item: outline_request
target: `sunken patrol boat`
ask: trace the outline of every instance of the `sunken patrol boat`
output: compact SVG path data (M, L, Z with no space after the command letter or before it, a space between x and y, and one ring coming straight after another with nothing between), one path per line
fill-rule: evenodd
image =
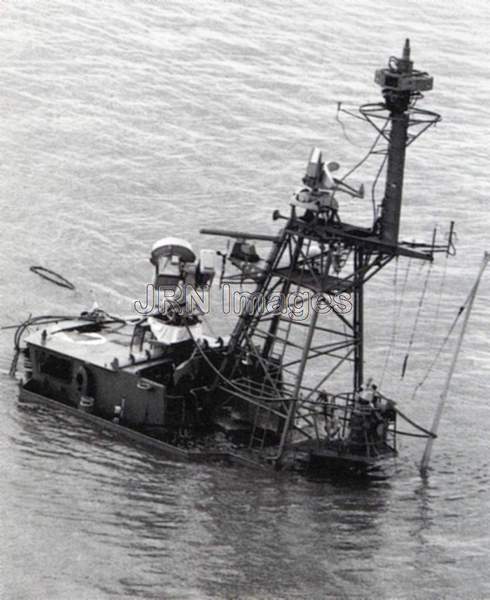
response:
M338 178L339 164L325 160L322 150L313 149L300 187L293 195L287 216L275 211L272 219L278 222L277 235L206 229L201 234L231 237L231 251L201 251L197 256L188 241L167 237L154 244L150 259L155 268L154 289L173 299L146 313L127 317L113 316L97 307L76 317L51 316L30 318L17 329L15 349L24 359L24 374L20 386L20 401L41 402L64 408L89 421L184 460L221 460L263 467L322 467L347 471L364 471L397 454L397 439L402 419L416 436L434 436L400 411L401 398L387 398L364 373L364 285L395 258L432 261L436 252L452 253L452 224L445 244L438 244L435 232L429 243L399 241L406 147L440 118L439 114L417 107L423 93L432 89L433 77L414 69L407 39L402 58L390 58L387 68L376 70L375 81L382 88L382 102L361 105L356 116L374 127L376 137L367 157L381 161L377 179L384 177L384 194L368 228L341 220L341 196L364 197L364 187L351 185L346 176ZM203 313L190 296L208 290L215 278L215 261L220 263L220 284L249 291L232 331L227 339L203 334ZM298 318L298 305L306 299L311 309ZM264 259L257 254L256 243L268 246Z

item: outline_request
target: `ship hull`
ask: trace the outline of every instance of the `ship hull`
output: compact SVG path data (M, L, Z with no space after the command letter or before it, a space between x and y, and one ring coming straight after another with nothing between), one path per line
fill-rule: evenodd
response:
M283 425L277 416L258 419L256 406L241 402L240 398L226 404L227 396L218 390L209 393L214 371L208 365L214 361L219 364L226 347L222 344L208 347L205 361L190 347L179 345L172 346L171 351L143 347L138 354L134 352L132 323L93 323L81 320L57 324L29 336L24 354L27 380L20 388L20 401L40 403L69 412L99 428L111 431L120 437L156 450L175 460L199 462L217 462L250 466L300 470L309 468L351 473L370 469L386 455L383 444L365 444L352 435L341 442L324 439L292 440L283 450L278 432Z
M61 401L44 395L30 389L30 383L19 382L19 402L23 404L43 405L55 411L64 411L99 430L109 432L120 440L155 452L178 462L207 463L217 463L263 470L274 466L273 461L265 461L252 451L214 449L186 449L170 443L98 415L85 411ZM363 475L377 469L381 461L397 454L389 452L377 457L368 457L360 455L340 454L334 450L318 448L308 450L303 445L298 452L293 450L294 460L283 462L283 468L296 470L319 471L335 475Z
M44 405L54 410L62 410L102 431L112 432L118 438L143 447L154 450L174 460L184 462L219 462L234 465L239 465L257 468L262 468L266 466L248 457L242 456L234 452L215 449L209 450L188 450L163 441L151 436L97 415L84 411L60 401L38 393L29 389L29 383L19 382L19 403Z

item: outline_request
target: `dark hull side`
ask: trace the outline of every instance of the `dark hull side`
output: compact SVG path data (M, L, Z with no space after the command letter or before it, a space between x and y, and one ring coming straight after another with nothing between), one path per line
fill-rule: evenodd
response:
M350 472L374 465L385 445L373 447L374 457L364 442L365 434L339 443L312 439L290 442L282 453L278 432L282 423L256 420L257 411L251 403L240 404L240 398L224 408L218 391L210 398L209 387L213 374L207 363L180 344L169 353L165 351L131 353L130 328L125 324L125 329L74 321L60 329L54 328L44 333L34 333L29 337L24 355L27 382L21 385L20 399L61 408L101 428L110 430L123 437L156 449L177 460L200 462L216 461L262 467L301 470L311 467ZM222 360L223 346L219 345L216 349L208 349L207 362ZM254 444L258 437L260 444Z
M23 403L40 404L56 409L61 409L102 430L110 431L120 438L129 440L145 447L154 449L174 460L190 462L220 462L230 464L242 465L257 468L264 468L265 465L248 457L242 456L230 451L216 450L190 450L176 446L99 416L84 411L55 399L37 393L29 389L29 382L25 385L21 383L19 387L19 401Z
M354 475L359 474L363 475L368 473L379 465L380 457L369 457L360 455L346 454L341 454L334 451L325 450L321 451L311 451L308 458L308 468L314 470L327 471L336 475L343 474L347 474ZM394 453L384 453L383 458L394 455Z
M227 450L221 448L195 449L188 449L169 443L145 433L83 410L79 408L41 394L29 388L29 381L25 385L21 382L19 388L19 399L20 403L41 404L57 410L61 409L101 430L109 431L121 439L158 452L169 458L177 461L201 463L218 463L230 465L239 465L261 470L273 467L273 463L265 460L252 452ZM338 475L364 475L377 467L382 457L370 457L341 454L333 450L323 449L309 449L303 446L292 452L294 459L284 462L282 467L288 470L318 470Z

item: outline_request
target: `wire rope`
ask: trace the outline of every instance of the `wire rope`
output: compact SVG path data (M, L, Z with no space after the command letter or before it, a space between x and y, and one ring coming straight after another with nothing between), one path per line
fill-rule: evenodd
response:
M70 290L75 290L75 285L65 278L59 274L54 271L41 266L31 266L30 271L38 275L44 279L60 287L66 288Z
M422 309L425 297L432 268L432 261L429 266L423 288L419 300L414 324L408 346L404 359L402 367L401 379L403 379L405 375L408 364L408 360L415 338L418 323Z
M419 390L425 383L430 375L446 345L450 338L457 324L459 318L466 308L469 301L473 293L473 289L467 297L464 302L459 308L457 313L450 327L448 332L444 338L435 355L433 359L429 365L425 374L421 381L416 385L412 394L411 399L414 399Z
M397 292L398 284L398 265L399 267L398 257L396 257L395 268L393 282L394 295L393 308L393 324L392 331L388 348L386 354L381 377L380 382L380 387L382 386L388 365L392 354L392 350L395 343L397 331L397 320L399 315L397 315L398 301L398 296ZM408 271L406 275L408 275Z

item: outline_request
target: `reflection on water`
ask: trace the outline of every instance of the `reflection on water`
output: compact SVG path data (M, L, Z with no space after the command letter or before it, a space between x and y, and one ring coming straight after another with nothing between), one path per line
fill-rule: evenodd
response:
M397 596L413 585L412 574L414 569L434 593L454 559L441 542L444 528L462 516L447 506L465 499L443 495L436 482L423 481L405 466L389 478L342 481L326 477L310 479L283 473L256 473L247 469L180 464L162 459L158 454L124 444L107 433L97 432L73 417L43 408L20 405L13 416L16 427L10 434L9 447L16 447L16 465L5 483L16 497L15 513L28 516L40 539L30 539L25 558L41 552L45 566L56 569L42 548L46 546L67 552L77 543L80 562L65 567L63 573L69 577L74 591L84 588L83 571L89 567L96 593L144 598L175 597L212 598L238 596L244 588L250 597L301 598L312 592L341 596L363 585L383 597ZM13 507L4 501L4 510ZM434 572L434 557L439 565Z

